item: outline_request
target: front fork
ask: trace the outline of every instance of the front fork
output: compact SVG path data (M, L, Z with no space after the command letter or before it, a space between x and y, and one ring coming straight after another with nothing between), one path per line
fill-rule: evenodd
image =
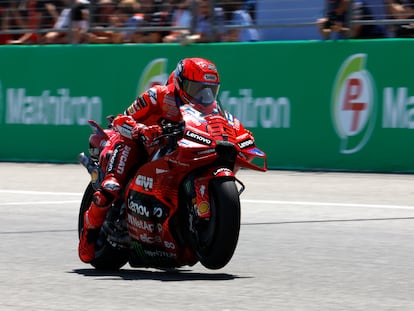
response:
M220 167L218 168L212 168L205 172L200 176L190 177L185 184L185 188L188 196L191 200L192 211L193 217L201 219L207 219L211 216L210 203L210 197L209 190L210 184L214 179L221 178L229 178L234 180L238 185L238 192L240 196L245 189L244 184L240 180L236 178L235 173L231 169L224 167Z

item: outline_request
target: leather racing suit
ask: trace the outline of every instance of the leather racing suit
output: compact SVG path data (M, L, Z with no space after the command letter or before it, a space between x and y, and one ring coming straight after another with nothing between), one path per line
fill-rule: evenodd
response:
M85 213L84 218L84 227L80 238L78 251L80 259L85 262L89 262L93 260L96 235L97 230L102 226L108 211L113 202L119 197L131 176L128 173L133 171L134 167L145 162L147 155L145 149L151 147L151 139L160 134L160 125L167 121L177 123L182 121L182 116L179 108L180 100L176 93L174 84L170 83L166 85L157 85L152 87L136 98L136 100L125 110L124 115L120 115L115 118L113 122L113 126L115 130L115 134L110 138L110 142L104 151L109 157L106 167L105 176L102 182L99 190L94 193L92 202L89 208ZM137 133L141 134L144 139L144 144L137 141L139 137ZM96 234L89 234L92 230Z

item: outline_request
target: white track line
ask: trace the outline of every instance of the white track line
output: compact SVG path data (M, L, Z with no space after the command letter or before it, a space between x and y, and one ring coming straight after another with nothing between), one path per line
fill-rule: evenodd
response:
M46 205L55 204L53 205L62 204L80 204L80 200L74 200L70 201L40 201L22 202L16 202L0 203L0 206L6 206L15 205L13 206L22 205Z
M381 204L370 204L348 203L326 202L295 201L269 200L263 200L243 199L240 201L245 203L262 204L285 205L319 206L342 207L380 208L387 209L401 209L414 210L414 206L401 205ZM45 195L68 196L76 196L81 197L84 193L58 192L30 191L22 190L1 190L0 188L0 193L20 194L31 195ZM52 204L66 204L79 203L81 200L63 200L61 201L44 201L20 202L0 203L0 206L5 205L11 205Z
M386 204L388 205L378 204L370 204L348 203L324 202L320 202L298 201L290 201L268 200L252 200L246 199L248 200L240 200L243 202L249 203L264 204L287 205L295 205L318 206L325 206L348 207L356 207L375 208L398 209L405 209L414 210L414 206L398 205L392 205Z
M81 196L84 194L80 193L60 192L51 192L37 191L17 190L4 190L0 189L0 193L20 194L37 195L49 195L68 196Z

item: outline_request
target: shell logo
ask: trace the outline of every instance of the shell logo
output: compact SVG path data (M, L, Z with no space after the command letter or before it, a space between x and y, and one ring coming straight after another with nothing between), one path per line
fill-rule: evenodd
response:
M203 216L209 213L210 209L209 203L205 201L201 202L198 206L198 212L199 216Z

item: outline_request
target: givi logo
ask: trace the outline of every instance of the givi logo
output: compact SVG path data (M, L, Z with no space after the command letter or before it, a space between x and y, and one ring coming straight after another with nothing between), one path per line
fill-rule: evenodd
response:
M369 73L365 68L367 58L367 54L354 54L344 61L336 77L336 80L333 88L332 105L334 125L337 133L341 140L340 147L340 152L346 154L351 154L357 152L363 148L370 138L376 121L376 107L374 97L374 92L372 79Z

